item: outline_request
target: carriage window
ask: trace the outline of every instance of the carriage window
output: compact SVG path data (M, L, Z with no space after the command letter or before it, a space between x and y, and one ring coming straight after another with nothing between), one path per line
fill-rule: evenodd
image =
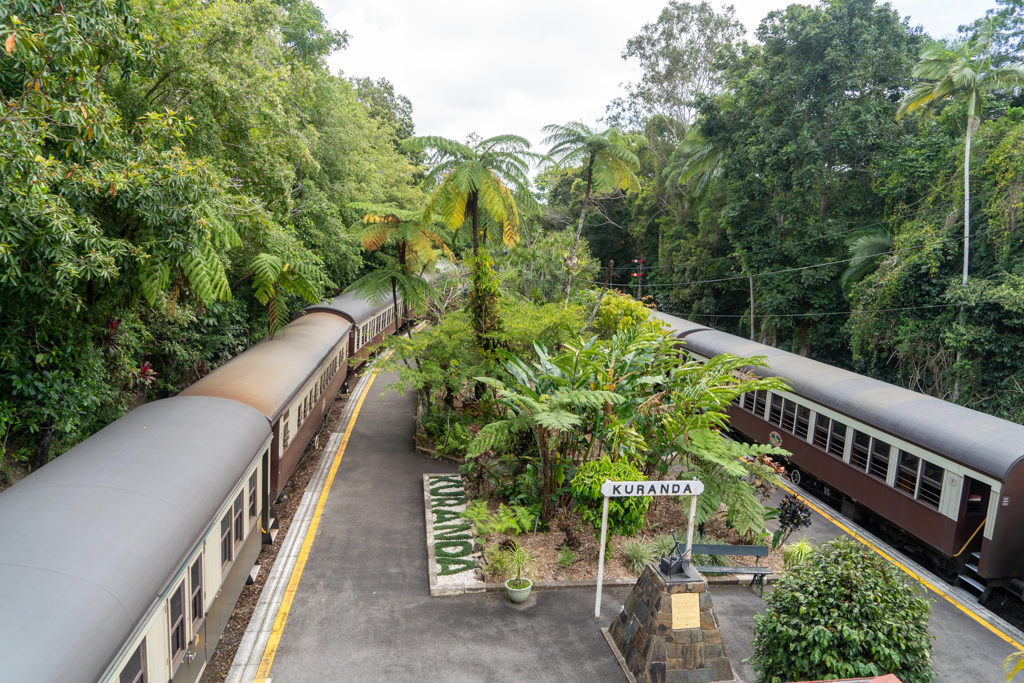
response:
M872 439L870 461L868 471L870 475L885 481L887 477L890 455L890 445L883 441L876 439Z
M941 494L943 473L943 469L937 465L928 461L923 461L921 469L921 474L917 496L917 500L928 505L938 510Z
M766 396L767 392L763 391L755 391L755 404L754 411L757 416L762 417L764 416L766 401Z
M787 399L784 404L782 415L782 419L781 428L793 434L794 430L796 409L797 407L795 403Z
M748 411L754 411L754 403L755 399L754 392L748 392L743 395L743 408Z
M831 454L841 458L843 457L846 437L847 426L833 419L831 427L828 449Z
M282 418L283 429L281 449L280 448L282 455L287 448L290 442L290 410L286 410Z
M257 515L257 473L254 471L250 477L248 486L249 486L249 515L250 523Z
M850 464L862 471L867 471L870 442L870 438L867 434L854 430L854 438L852 446Z
M221 526L221 533L222 537L221 542L222 570L226 568L233 558L232 523L232 517L230 509L222 519Z
M898 453L898 467L896 483L897 488L912 496L915 495L917 485L920 460L917 456L900 450Z
M816 418L813 441L814 445L825 451L828 443L828 436L832 419L820 414Z
M125 667L121 672L118 679L119 683L146 683L146 678L145 671L146 667L145 648L145 641L144 639L128 661Z
M810 409L804 406L800 406L798 405L796 409L796 416L794 434L806 440L808 435L809 422L810 418Z
M234 502L233 508L234 542L236 546L242 542L244 538L244 497L243 493L239 493Z
M184 609L185 603L185 588L183 580L169 598L170 642L171 666L173 670L181 660L186 646Z
M776 394L772 394L770 397L769 422L777 426L781 425L782 419L782 411L784 399L780 396Z
M202 572L202 555L200 554L193 563L190 568L190 596L191 622L193 627L201 620L204 615Z

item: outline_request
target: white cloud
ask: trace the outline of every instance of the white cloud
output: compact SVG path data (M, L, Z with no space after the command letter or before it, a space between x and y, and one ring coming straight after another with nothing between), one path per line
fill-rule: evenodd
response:
M636 66L620 58L625 44L645 23L654 22L667 0L633 0L629 3L607 0L520 0L516 2L461 0L317 0L332 27L350 32L350 46L331 57L331 67L350 76L385 77L412 102L417 134L434 134L461 140L472 131L485 137L505 133L521 134L539 145L542 125L578 120L593 125L603 114L607 104L622 93L621 83L638 78ZM897 0L891 3L901 15L909 15L911 26L922 24L932 36L952 36L957 26L982 15L995 2L966 3L949 0ZM740 20L751 34L766 13L790 4L779 0L743 0L734 3Z

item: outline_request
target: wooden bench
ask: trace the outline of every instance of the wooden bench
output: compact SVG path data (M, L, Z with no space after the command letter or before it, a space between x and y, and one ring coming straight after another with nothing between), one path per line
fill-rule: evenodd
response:
M754 566L707 566L695 565L696 570L704 574L752 574L750 586L758 585L761 595L763 595L764 576L773 573L771 568L759 566L760 558L766 556L770 553L770 549L764 546L756 545L697 544L696 544L692 544L692 555L708 555L738 557L756 557Z

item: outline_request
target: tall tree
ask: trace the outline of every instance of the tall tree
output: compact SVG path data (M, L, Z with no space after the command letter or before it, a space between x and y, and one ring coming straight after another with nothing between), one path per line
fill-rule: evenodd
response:
M644 25L640 33L629 40L622 55L622 59L639 61L642 72L639 82L628 86L629 93L627 101L617 101L612 105L613 119L626 117L632 125L639 127L643 120L654 117L663 117L670 127L675 142L680 140L695 117L697 96L718 92L722 84L721 72L716 63L720 50L743 36L743 27L736 18L734 8L729 4L718 14L709 2L693 3L670 0L655 22Z
M896 98L908 84L917 38L888 6L876 6L873 0L827 0L819 8L797 5L769 14L756 31L760 44L743 45L740 58L729 67L730 93L702 101L700 126L703 138L713 149L724 150L720 176L727 192L718 214L733 251L744 254L742 268L734 264L733 289L748 290L752 273L757 287L761 339L807 354L814 348L823 360L848 363L840 321L830 317L812 318L813 313L841 309L847 303L838 284L839 266L823 268L817 264L844 258L846 238L852 231L883 220L885 206L874 190L874 160L902 140L906 127L894 120Z
M427 182L436 184L424 213L424 223L430 223L436 214L452 229L457 230L469 219L473 254L479 251L481 210L501 227L504 242L510 246L519 240L520 203L536 204L529 194L529 160L537 155L529 153L530 141L515 135L501 135L467 144L437 136L414 137L402 142L405 151L429 153Z
M543 142L552 146L547 155L560 167L579 167L582 171L584 189L580 215L572 244L566 262L566 273L563 296L567 304L573 276L577 269L578 243L584 227L588 207L592 193L603 194L617 189L639 191L639 181L636 174L639 167L639 161L620 132L613 128L597 132L581 122L571 122L564 125L554 124L543 127L543 131L547 136Z
M922 50L920 60L913 70L913 76L920 80L901 102L896 116L899 116L952 99L966 104L967 122L964 149L964 223L962 283L967 285L969 275L970 225L970 169L971 141L979 126L986 95L995 92L1024 86L1024 65L1014 64L998 67L993 64L993 57L989 51L995 25L989 22L970 39L949 44L940 41L930 44Z

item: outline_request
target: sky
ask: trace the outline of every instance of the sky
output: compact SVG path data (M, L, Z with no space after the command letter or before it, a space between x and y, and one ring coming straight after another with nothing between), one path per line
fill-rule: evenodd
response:
M628 39L637 34L645 23L654 23L667 0L425 0L317 0L331 27L349 32L349 46L330 57L330 67L350 77L388 78L398 92L411 99L417 135L438 135L462 141L472 132L484 138L509 133L525 136L540 152L543 125L579 121L596 127L609 102L624 93L623 83L639 80L639 66L620 57ZM894 0L891 5L914 26L920 25L932 37L953 37L958 25L968 23L995 5L995 0ZM749 36L767 12L792 4L781 0L739 0L732 3ZM710 0L718 9L728 3Z

